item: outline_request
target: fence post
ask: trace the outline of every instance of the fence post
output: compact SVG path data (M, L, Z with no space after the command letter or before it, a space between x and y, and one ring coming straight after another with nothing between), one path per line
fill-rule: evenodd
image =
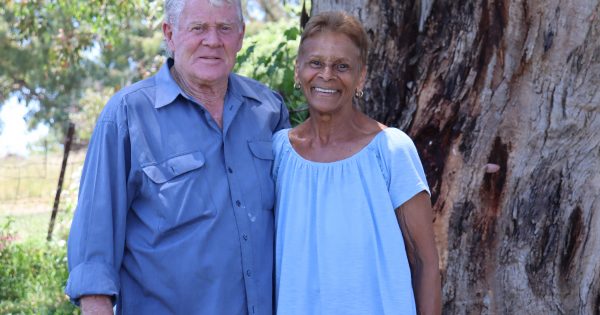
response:
M69 122L69 127L67 133L64 146L64 150L62 163L54 202L47 235L47 241L51 241L56 217L60 200L64 177L67 165L67 161L71 145L74 132L74 124Z

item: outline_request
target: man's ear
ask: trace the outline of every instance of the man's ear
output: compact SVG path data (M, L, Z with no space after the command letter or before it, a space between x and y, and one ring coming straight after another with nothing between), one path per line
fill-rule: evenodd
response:
M239 52L243 46L243 42L245 34L245 23L243 23L241 27L242 28L240 32L240 36L238 46L236 52Z
M173 35L173 30L174 32L172 25L166 22L162 22L162 28L163 34L166 44L169 49L169 50L174 51L175 49L172 39Z

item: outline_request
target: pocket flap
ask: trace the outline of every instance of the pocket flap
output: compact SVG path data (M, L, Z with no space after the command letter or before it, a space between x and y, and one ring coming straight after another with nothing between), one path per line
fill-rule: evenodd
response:
M161 184L175 177L195 169L202 167L205 163L205 158L201 151L197 151L191 153L178 156L168 159L160 163L145 166L142 168L145 174L155 183Z
M251 151L254 156L260 159L269 160L273 160L274 158L273 152L272 149L272 141L270 140L249 140L248 143Z

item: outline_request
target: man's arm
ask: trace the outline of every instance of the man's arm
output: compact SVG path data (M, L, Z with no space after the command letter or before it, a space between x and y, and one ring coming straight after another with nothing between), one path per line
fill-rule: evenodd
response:
M439 269L438 255L433 232L433 215L429 195L425 192L420 192L396 209L396 214L404 239L407 254L412 274L412 279L413 289L417 306L417 311L419 315L441 314L441 283Z
M87 295L80 298L81 311L83 315L113 315L113 308L110 296L102 295Z
M119 128L114 119L110 120L101 116L93 134L86 156L79 192L78 204L73 219L68 241L68 252L69 275L65 291L70 297L72 302L79 304L81 296L90 295L106 295L118 300L119 288L119 271L124 251L126 218L129 202L129 190L127 186L129 153L127 134L125 128Z

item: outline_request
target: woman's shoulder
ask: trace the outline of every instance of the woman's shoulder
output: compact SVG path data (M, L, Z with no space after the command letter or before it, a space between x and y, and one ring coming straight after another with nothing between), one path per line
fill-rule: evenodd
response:
M272 141L275 143L280 143L284 140L285 140L288 135L288 131L289 132L291 128L283 128L285 129L281 129L275 132L272 137Z
M410 144L408 145L413 145L413 140L403 131L397 128L393 127L388 127L383 129L381 133L383 138L385 138L387 144L395 146L400 145L400 146Z
M399 156L411 155L417 152L415 145L413 141L406 133L401 130L397 128L391 127L387 127L380 132L377 137L376 146L378 150L384 157L389 158L393 156Z

